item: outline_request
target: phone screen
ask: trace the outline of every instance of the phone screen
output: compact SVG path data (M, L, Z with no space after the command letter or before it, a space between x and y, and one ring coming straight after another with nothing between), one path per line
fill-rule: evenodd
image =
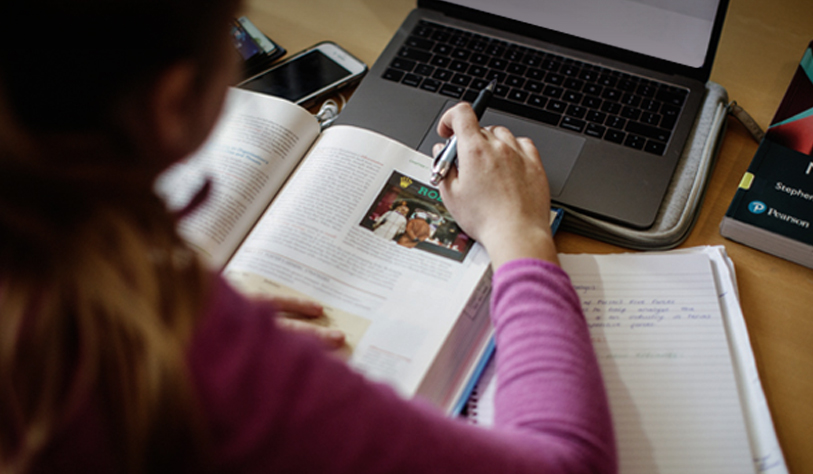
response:
M232 42L239 53L244 60L248 60L256 56L272 54L278 47L261 32L245 17L241 17L232 21Z
M242 88L275 96L285 98L294 102L339 80L351 74L348 70L341 66L318 50L314 50L292 61L286 63L253 80L242 85Z

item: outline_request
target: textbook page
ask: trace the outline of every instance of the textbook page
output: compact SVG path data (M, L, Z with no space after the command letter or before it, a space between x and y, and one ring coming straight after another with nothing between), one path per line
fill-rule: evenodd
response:
M213 183L208 197L201 206L181 221L179 228L181 235L213 268L221 269L296 166L321 131L318 122L308 111L287 101L261 94L233 88L229 90L223 113L217 126L203 147L189 158L173 166L160 177L156 185L157 191L164 198L171 209L181 210L204 185L207 179Z
M671 251L672 253L701 252L708 255L713 267L718 289L718 293L732 355L735 365L741 400L745 407L746 415L745 419L751 441L754 463L759 473L770 474L787 474L788 472L762 386L744 318L740 304L734 266L723 246L706 246Z
M225 268L224 275L244 292L302 296L322 303L329 318L324 324L342 329L347 336L349 364L372 379L388 382L406 396L414 396L454 326L457 340L489 339L488 312L477 310L488 302L487 273L490 264L485 250L462 232L442 203L439 192L429 185L432 159L386 137L354 127L334 126L322 133L308 155ZM444 358L449 368L470 358L460 354Z
M697 472L734 473L755 472L752 452L727 339L726 329L709 256L703 253L610 255L559 255L562 266L569 274L580 298L607 389L614 423L622 473L674 473ZM468 407L472 421L481 426L493 425L494 396L497 383L492 365L484 374Z

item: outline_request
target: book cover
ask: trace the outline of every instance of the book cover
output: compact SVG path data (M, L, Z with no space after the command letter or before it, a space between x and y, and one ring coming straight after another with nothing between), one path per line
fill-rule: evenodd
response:
M721 224L721 235L761 250L813 268L813 41L804 55L774 118L749 167Z

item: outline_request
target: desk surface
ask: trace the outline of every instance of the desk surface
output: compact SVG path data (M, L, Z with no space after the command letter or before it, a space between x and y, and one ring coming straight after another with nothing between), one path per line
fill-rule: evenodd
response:
M735 263L743 308L764 389L790 472L794 474L813 473L813 276L813 271L724 239L719 235L718 226L757 147L743 127L731 120L696 226L683 246L724 245ZM731 98L748 110L762 127L768 127L806 46L813 38L813 3L809 0L732 0L711 78L725 87ZM261 29L292 53L324 40L334 40L371 66L415 3L411 0L275 0L250 0L246 13ZM627 250L564 232L556 240L561 252L615 253Z

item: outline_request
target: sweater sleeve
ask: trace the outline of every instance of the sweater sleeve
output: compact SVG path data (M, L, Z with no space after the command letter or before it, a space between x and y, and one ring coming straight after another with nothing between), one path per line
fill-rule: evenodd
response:
M526 259L502 267L496 274L492 307L497 336L498 372L497 425L489 431L445 416L422 400L404 400L387 386L371 382L325 353L314 341L277 329L270 308L244 300L220 280L214 293L212 307L195 337L189 355L192 375L211 434L213 469L225 472L403 473L462 472L469 474L503 472L615 472L615 454L606 398L578 301L566 275L558 267Z

